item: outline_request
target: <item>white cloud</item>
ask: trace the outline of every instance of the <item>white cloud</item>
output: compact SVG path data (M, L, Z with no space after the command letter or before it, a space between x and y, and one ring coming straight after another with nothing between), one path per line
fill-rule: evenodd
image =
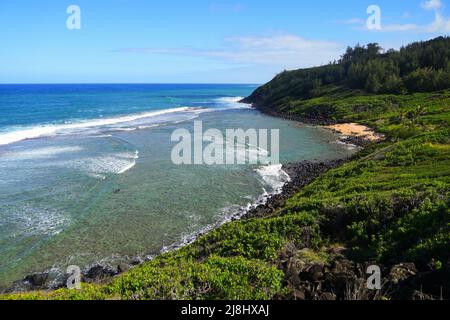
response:
M341 21L340 22L340 23L345 24L365 24L366 22L366 20L359 18L352 18L347 20Z
M426 9L427 10L437 10L441 8L442 6L441 0L427 0L421 3L422 8Z
M215 59L229 62L241 65L257 65L276 66L287 69L294 68L307 67L327 63L332 60L338 59L345 48L341 45L333 42L318 40L310 40L294 35L285 34L281 35L256 37L258 36L234 37L226 39L223 48L215 50L208 49L188 48L128 48L117 50L119 52L135 53L164 54L199 57Z
M432 33L442 32L446 32L446 33L450 32L450 19L442 16L442 15L439 11L435 11L435 20L425 28L426 31Z
M450 32L450 18L444 17L441 12L442 4L440 0L428 0L422 3L422 7L427 10L434 10L435 16L434 21L428 25L421 28L424 32L432 33L445 32Z
M415 24L392 24L390 25L386 25L382 27L381 31L388 32L401 32L417 30L420 28Z

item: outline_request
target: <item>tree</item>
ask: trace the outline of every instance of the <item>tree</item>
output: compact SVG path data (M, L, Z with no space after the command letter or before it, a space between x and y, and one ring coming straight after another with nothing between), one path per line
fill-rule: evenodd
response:
M370 74L366 82L365 89L365 90L370 93L377 93L380 91L381 87L380 81L379 80L376 74Z
M383 91L381 92L390 93L400 93L404 92L405 87L403 81L400 76L398 76L394 74L388 76L387 77L381 89Z

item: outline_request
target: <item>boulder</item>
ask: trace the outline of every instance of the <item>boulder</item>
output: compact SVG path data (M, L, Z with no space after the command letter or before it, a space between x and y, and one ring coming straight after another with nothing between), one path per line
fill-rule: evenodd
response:
M118 274L119 273L123 273L127 271L131 268L131 266L125 263L120 263L117 267Z
M144 261L143 259L139 257L135 257L131 262L131 265L134 266L139 265L145 262Z
M87 282L91 283L95 282L99 282L109 278L117 274L118 273L109 268L99 265L95 265L97 266L92 267L84 274L83 275L83 282Z
M37 274L32 274L25 277L23 281L26 283L30 284L31 287L35 289L40 289L44 288L48 286L49 274L47 273L35 273Z
M410 278L415 276L417 274L417 270L416 266L412 263L403 263L395 265L391 269L389 275L389 279L393 284L397 284Z

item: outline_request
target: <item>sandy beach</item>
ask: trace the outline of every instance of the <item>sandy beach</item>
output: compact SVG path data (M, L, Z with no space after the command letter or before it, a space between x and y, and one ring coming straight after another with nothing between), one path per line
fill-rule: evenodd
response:
M332 130L346 136L358 137L370 141L378 141L384 138L381 134L377 134L374 130L366 126L354 123L346 123L344 124L339 124L327 126L325 128Z

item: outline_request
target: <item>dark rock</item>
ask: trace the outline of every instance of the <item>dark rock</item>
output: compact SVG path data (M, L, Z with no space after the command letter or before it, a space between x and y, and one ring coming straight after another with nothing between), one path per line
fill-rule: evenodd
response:
M131 268L131 266L125 263L120 263L117 268L118 273L123 273L127 271Z
M32 287L37 289L46 287L47 284L48 286L49 274L47 273L37 273L35 274L29 275L25 277L23 281L26 283L29 283Z
M106 267L101 266L100 264L89 269L86 273L87 274L83 274L83 281L91 283L95 282L99 282L109 278L117 274L116 272Z
M316 272L312 274L312 277L313 281L320 281L318 280L322 279L324 274L321 272Z
M413 288L420 292L424 294L424 297L433 297L438 300L443 299L450 299L450 286L447 284L450 284L450 269L444 268L439 270L423 272L419 272L414 276L408 278L400 283L400 287L407 286Z
M331 264L331 269L332 273L338 274L341 273L353 273L354 268L354 264L352 261L345 259L335 259Z
M131 265L134 266L139 265L145 262L144 261L143 259L139 257L135 257L131 262Z
M322 273L324 269L324 265L323 264L319 264L317 263L315 264L314 264L310 267L309 272L313 274L320 273Z
M297 300L305 300L306 298L305 293L303 291L295 289L293 293L294 299Z
M37 290L28 282L23 281L25 280L18 280L13 283L12 286L1 291L1 293L6 293L25 292L35 290Z
M49 283L50 281L48 273L44 272L45 273L39 273L27 275L23 280L19 280L14 282L10 288L7 288L1 291L6 293L15 292L23 292L37 290L44 290L49 288Z
M404 281L416 275L417 271L416 266L412 263L404 263L393 266L389 274L389 278L390 280L393 284L397 284L402 281Z
M289 262L288 265L287 269L285 272L285 276L290 284L295 287L298 287L301 283L300 277L299 276L299 272L298 268L295 263Z

